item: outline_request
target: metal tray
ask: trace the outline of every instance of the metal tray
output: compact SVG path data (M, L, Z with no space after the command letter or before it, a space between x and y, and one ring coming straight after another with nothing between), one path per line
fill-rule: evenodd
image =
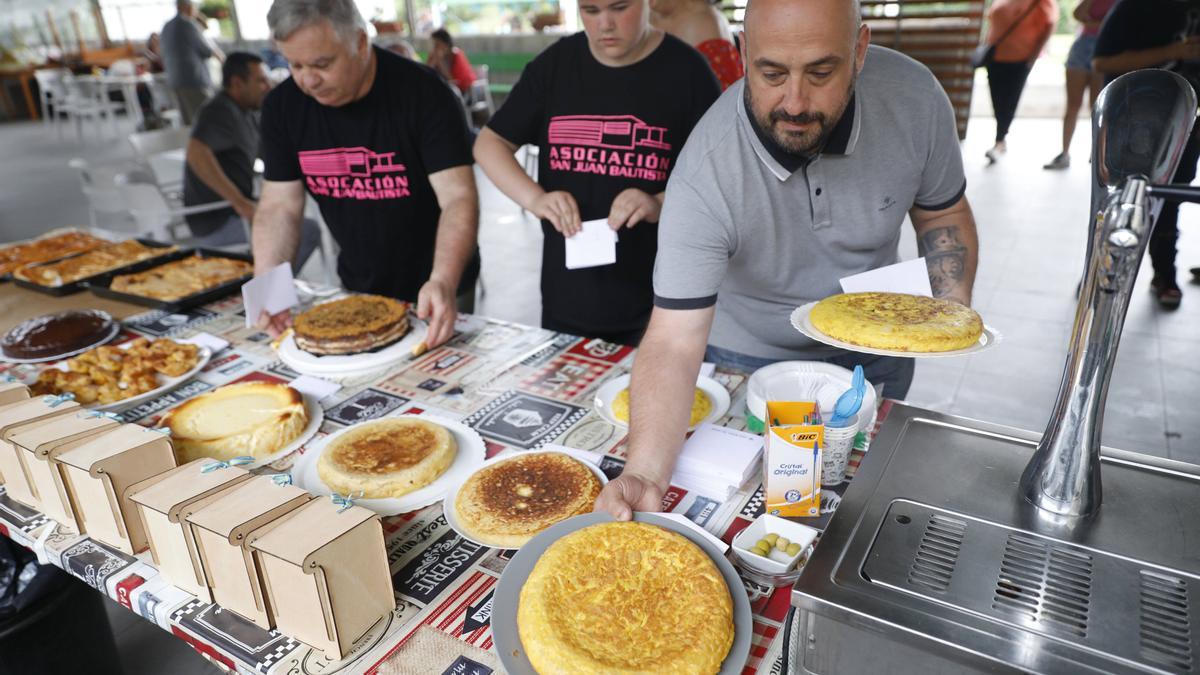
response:
M56 287L42 285L24 280L13 276L12 281L17 286L55 297L60 297L80 292L86 289L89 283L101 277L144 270L158 265L171 254L162 255L139 261ZM167 248L174 245L144 238L135 238L139 243L152 248ZM31 267L37 267L53 264L89 253L85 251L52 261L37 264Z
M87 287L97 296L175 313L217 300L237 292L246 281L253 277L253 274L247 274L177 300L167 301L115 291L110 288L112 281L117 275L145 271L158 266L186 258L195 254L202 258L219 257L234 259L252 263L252 255L206 248L195 248L182 250L153 260L153 264L135 269L125 269L99 275L88 282Z

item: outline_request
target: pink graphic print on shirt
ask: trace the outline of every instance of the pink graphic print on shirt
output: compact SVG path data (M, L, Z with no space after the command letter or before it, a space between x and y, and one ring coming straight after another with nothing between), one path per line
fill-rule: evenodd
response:
M662 182L667 179L670 157L655 151L669 152L672 146L664 140L668 129L649 125L633 115L565 115L551 118L548 129L549 155L549 168L553 170L595 174Z
M404 198L411 195L405 165L394 163L395 152L377 153L364 147L353 147L298 152L298 160L308 188L313 195L356 200L379 200Z

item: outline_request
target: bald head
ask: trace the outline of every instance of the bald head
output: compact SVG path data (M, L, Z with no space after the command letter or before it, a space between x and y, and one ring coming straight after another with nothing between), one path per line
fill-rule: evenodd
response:
M869 29L862 23L858 0L752 0L748 5L745 20L744 44L746 65L745 92L758 125L770 134L784 150L809 157L820 152L830 132L842 115L854 90L857 75L864 62L869 41Z

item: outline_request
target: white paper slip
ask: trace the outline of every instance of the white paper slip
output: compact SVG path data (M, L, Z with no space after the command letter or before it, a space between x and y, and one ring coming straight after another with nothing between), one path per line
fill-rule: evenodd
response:
M302 375L288 383L292 388L302 393L313 397L315 400L320 401L335 393L341 389L342 385L334 382L307 375Z
M698 378L702 378L706 377L711 378L715 371L715 364L711 362L703 362L698 373Z
M258 318L264 310L269 314L273 315L295 306L299 301L294 285L291 264L284 262L263 275L255 277L242 286L242 292L245 309L246 328L252 328L257 324Z
M843 278L840 281L844 293L873 292L888 292L927 296L932 296L925 258L920 258L902 262Z
M738 486L684 472L676 471L671 478L671 484L708 497L714 498L722 502L727 501L736 491Z
M565 239L565 259L567 269L576 269L614 264L616 260L616 252L617 234L609 226L606 219L583 221L581 231Z
M701 425L684 444L677 465L680 471L701 476L712 476L725 482L740 485L761 455L763 446L763 437L707 423Z
M207 347L215 355L227 348L230 344L228 341L206 332L202 332L180 341L193 344L202 347Z

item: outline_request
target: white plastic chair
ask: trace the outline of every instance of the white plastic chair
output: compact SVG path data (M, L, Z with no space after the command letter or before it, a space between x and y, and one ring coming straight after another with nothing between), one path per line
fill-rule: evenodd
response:
M157 185L151 182L139 182L135 176L124 174L117 176L116 183L125 199L126 207L133 218L139 233L161 241L183 242L191 236L186 226L185 216L231 207L229 201L221 201L189 207L173 206Z
M78 141L83 142L83 132L82 125L84 118L94 122L99 132L105 119L107 119L115 136L116 132L115 112L124 106L110 101L104 95L105 89L89 78L84 77L64 76L63 81L65 92L65 97L61 104L56 107L56 114L60 113L75 121ZM61 140L61 127L58 135Z
M134 232L135 225L124 196L116 184L116 177L137 170L137 167L124 164L94 166L81 158L74 158L67 164L78 172L81 190L87 199L89 212L90 227Z
M183 174L182 170L175 170L179 165L178 161L158 162L155 156L171 151L178 151L186 148L191 132L190 128L168 128L150 131L136 132L129 135L129 140L139 164L147 168L163 191L176 195L182 191ZM169 166L173 170L169 172L165 168Z
M66 91L63 82L64 75L69 75L69 70L62 68L42 69L35 70L34 75L38 85L42 119L45 125L57 125L58 119L57 111L51 111L66 99Z

